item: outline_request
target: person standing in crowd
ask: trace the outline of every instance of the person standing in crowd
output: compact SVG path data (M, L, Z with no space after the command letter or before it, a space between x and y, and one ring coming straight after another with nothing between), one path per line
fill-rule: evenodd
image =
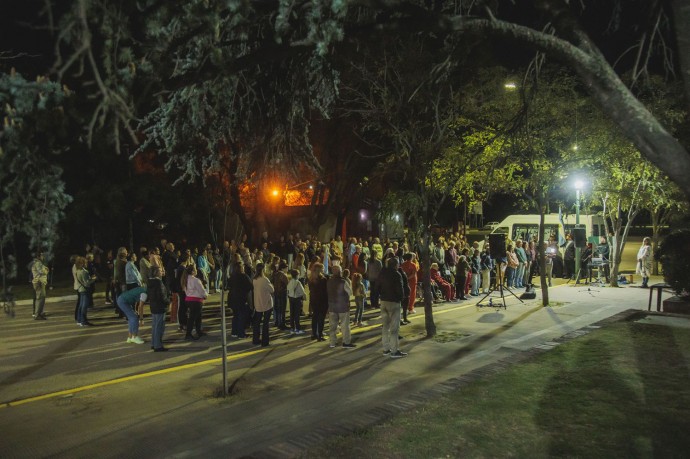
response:
M292 334L300 335L305 333L301 328L300 321L300 317L302 313L303 303L306 293L302 284L298 279L299 274L297 270L289 270L290 278L287 288L288 297L290 308L290 329Z
M371 308L379 308L379 290L377 286L378 277L382 268L382 262L376 249L372 248L371 251L371 257L368 263L366 272L369 283L370 299Z
M319 263L315 263L312 267L309 280L309 297L310 309L313 313L312 318L312 333L311 340L325 341L323 333L328 306L327 279L323 273L323 264Z
M93 325L87 320L87 313L89 304L91 288L96 279L96 275L90 275L88 270L86 268L86 258L78 256L75 261L75 270L76 268L74 288L78 293L78 304L76 322L81 327L89 326Z
M380 298L382 322L382 340L383 354L388 355L392 358L400 358L406 356L407 354L399 350L399 335L401 302L403 298L403 277L398 270L399 266L398 261L396 257L390 257L386 262L386 266L380 271L379 278L378 287L380 294Z
M527 256L525 251L523 247L523 240L518 239L515 244L516 246L514 251L516 256L518 260L518 267L516 268L515 279L515 288L523 288L523 280L525 272L527 265Z
M351 349L357 347L351 341L350 319L349 314L350 298L352 295L352 290L348 280L344 277L340 267L334 267L331 277L327 281L328 310L329 314L329 334L330 342L329 347L334 348L337 344L337 331L339 326L343 337L343 341L342 348Z
M253 288L253 282L245 272L245 265L241 262L236 262L233 266L232 273L227 281L229 292L228 302L233 312L233 316L231 328L231 337L246 338L245 332L251 313L248 301L248 296L251 292Z
M34 307L32 317L36 320L46 320L46 316L44 312L46 296L46 288L48 281L49 268L44 263L45 260L43 252L38 252L31 266L32 278L32 284L35 294Z
M511 288L515 288L515 277L519 262L514 250L513 245L509 244L507 247L506 256L507 263L506 272L506 287Z
M473 253L470 259L470 263L472 275L470 293L471 296L479 296L479 290L481 282L480 271L481 273L481 260L480 251L477 249L472 249Z
M480 257L481 285L482 291L484 294L488 293L491 285L490 280L492 270L494 266L493 261L490 254L490 248L488 242L484 247L484 248Z
M287 330L286 312L288 297L288 288L287 288L289 281L287 274L287 264L279 260L277 269L273 274L271 280L274 290L274 326L281 330Z
M125 266L125 271L126 289L129 290L144 285L139 271L136 264L137 258L136 254L132 253L127 258L127 262Z
M641 246L637 254L637 265L636 272L642 276L642 281L641 288L648 288L648 283L652 270L651 244L651 240L649 237L645 237Z
M419 266L416 262L416 256L413 252L408 252L403 255L403 261L401 268L405 275L406 276L410 291L408 302L408 304L403 306L407 308L408 313L413 314L416 312L414 307L416 299L416 293L417 287ZM406 314L404 314L404 319L406 322Z
M363 314L366 292L365 286L363 282L363 278L361 273L356 273L353 275L352 288L352 292L354 297L356 309L355 313L354 322L356 326L361 327L362 325Z
M168 303L167 294L165 287L161 278L162 277L160 267L153 265L150 270L146 285L151 315L151 321L152 333L151 338L153 352L163 352L169 350L163 346L163 337L165 329L165 315Z
M563 279L572 279L576 276L575 269L575 247L572 236L569 232L566 236L566 243L564 251L564 270Z
M126 285L126 268L128 252L125 247L120 247L117 252L117 257L114 262L113 283L115 290L115 295L114 299L117 305L117 297L122 293L127 290ZM125 317L125 312L118 309L118 315L120 318Z
M459 300L466 300L467 298L465 294L465 288L467 277L467 275L470 270L470 266L467 260L465 255L460 255L457 260L455 267L455 281L456 294Z
M207 293L210 291L210 286L209 282L211 269L208 258L208 254L206 249L202 249L201 253L196 257L197 267L197 272L202 283Z
M197 276L197 270L194 265L190 265L186 269L182 277L181 284L184 290L185 296L184 300L187 306L189 316L187 320L185 340L198 339L205 334L202 329L202 308L204 300L207 298L207 292L201 280ZM193 328L196 332L196 337L192 333Z
M105 305L112 305L116 297L116 292L113 280L114 270L114 261L113 254L112 250L108 250L106 256L106 260L104 265L102 277L105 282Z
M147 299L147 291L145 287L135 287L135 288L122 292L117 298L117 305L127 318L128 324L128 334L127 343L138 344L143 344L145 341L138 336L139 326L139 319L135 311L142 310L141 307Z
M142 286L146 286L148 280L151 275L151 262L150 262L148 249L146 247L142 246L140 250L138 265L138 269L140 274L141 284Z
M254 300L253 339L253 344L265 347L269 345L269 328L270 318L273 307L273 298L274 288L264 273L264 263L259 263L256 267L256 273L253 280Z

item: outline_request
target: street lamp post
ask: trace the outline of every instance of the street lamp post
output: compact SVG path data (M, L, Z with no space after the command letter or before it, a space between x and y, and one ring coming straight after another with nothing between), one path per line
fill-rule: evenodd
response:
M576 222L575 228L579 228L580 222L580 200L581 190L584 184L581 180L576 180L575 184L576 192ZM576 283L579 283L579 278L581 266L581 248L575 243L575 267Z

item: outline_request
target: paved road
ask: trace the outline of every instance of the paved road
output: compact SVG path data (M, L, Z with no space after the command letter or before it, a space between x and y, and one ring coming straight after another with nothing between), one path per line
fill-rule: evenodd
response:
M424 314L412 315L412 324L402 328L404 350L411 354L402 360L392 360L381 355L378 311L367 312L367 326L355 330L356 350L330 349L328 345L274 331L270 348L256 348L246 339L229 343L231 395L227 400L216 396L221 386L220 340L217 296L206 307L204 322L211 333L197 342L184 342L181 334L169 326L166 338L167 353L154 353L145 345L125 344L126 324L105 307L91 312L94 328L79 328L73 323L73 302L48 304L49 321L31 321L30 306L20 306L15 319L0 318L0 359L0 430L0 457L198 457L238 457L290 440L308 442L310 432L392 400L396 400L557 337L629 308L646 309L648 291L637 288L592 288L562 284L549 290L554 307L542 309L538 300L522 303L510 295L506 311L479 309L471 302L441 304L435 308L434 319L439 329L438 339L424 340ZM141 330L145 339L150 335L148 323Z

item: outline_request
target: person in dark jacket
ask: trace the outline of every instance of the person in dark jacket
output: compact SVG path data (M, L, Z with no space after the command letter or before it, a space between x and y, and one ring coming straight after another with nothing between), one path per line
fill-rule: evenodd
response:
M308 281L310 296L309 301L310 305L310 309L313 313L312 318L312 340L325 341L323 334L325 319L328 309L327 277L323 274L324 267L322 263L314 263L311 269Z
M150 270L146 285L147 285L148 298L150 305L152 328L152 348L154 352L163 352L169 350L163 346L163 337L165 329L165 315L168 304L168 296L165 287L161 278L161 269L157 266L153 265Z
M228 280L229 295L228 299L228 303L233 312L233 318L231 328L231 337L246 338L245 330L251 313L248 301L248 297L253 288L253 284L251 279L245 272L243 263L235 263L231 274Z
M327 285L330 339L330 347L333 348L337 346L337 330L339 325L343 338L343 342L342 347L348 349L356 347L351 341L350 318L350 298L353 294L349 280L343 277L340 266L334 266L332 276L328 279Z
M398 270L399 266L399 260L395 257L391 257L386 261L386 265L381 271L378 278L377 287L379 291L382 321L382 342L384 355L390 355L391 358L400 358L408 355L398 349L399 343L399 334L401 306L404 294L403 281L403 277Z

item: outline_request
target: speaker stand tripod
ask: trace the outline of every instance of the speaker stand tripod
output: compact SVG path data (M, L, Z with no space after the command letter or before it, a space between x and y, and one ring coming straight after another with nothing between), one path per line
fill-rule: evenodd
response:
M494 267L496 274L496 283L489 290L479 301L476 305L479 308L487 307L494 308L498 311L502 308L507 310L507 306L506 306L504 290L506 290L523 304L524 302L507 287L503 287L503 272L498 264ZM500 292L500 297L502 301L502 305L499 303L494 304L491 297L488 304L483 304L484 300L497 290Z

